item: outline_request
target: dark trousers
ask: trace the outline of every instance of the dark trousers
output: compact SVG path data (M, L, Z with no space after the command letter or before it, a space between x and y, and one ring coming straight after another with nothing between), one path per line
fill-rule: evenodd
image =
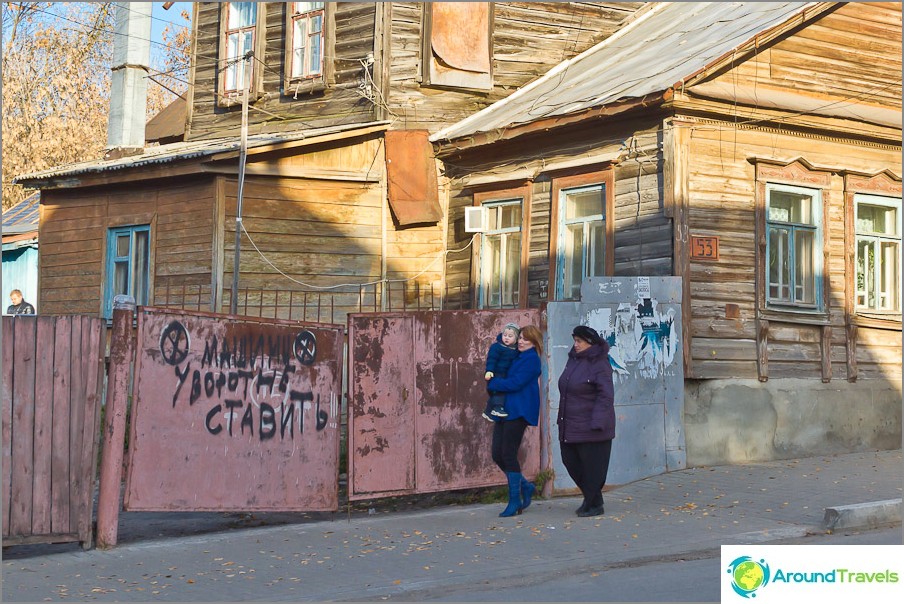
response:
M573 443L560 443L562 460L571 478L582 492L586 505L590 507L597 507L603 504L602 489L605 485L611 453L611 440L599 442Z
M498 465L503 472L510 472L521 473L521 468L518 458L518 453L524 433L528 425L527 421L522 418L517 418L510 421L499 421L494 424L491 453L493 461Z

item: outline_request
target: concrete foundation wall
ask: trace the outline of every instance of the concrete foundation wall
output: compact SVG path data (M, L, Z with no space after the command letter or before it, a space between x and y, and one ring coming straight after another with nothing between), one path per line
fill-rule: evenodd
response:
M764 461L872 450L896 449L902 447L902 384L880 381L851 383L839 382L823 383L819 380L789 379L772 379L764 383L754 380L689 380L685 380L685 432L688 467L731 464L749 461Z

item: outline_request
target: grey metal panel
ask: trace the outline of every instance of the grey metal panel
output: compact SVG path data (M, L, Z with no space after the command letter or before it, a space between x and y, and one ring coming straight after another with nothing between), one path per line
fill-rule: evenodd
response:
M556 421L559 405L558 378L564 367L572 344L571 331L575 325L582 324L595 328L610 344L610 361L613 365L617 424L608 483L619 484L687 467L683 420L684 404L684 380L681 335L681 277L606 277L586 279L582 286L582 302L552 302L547 305L548 326L549 418L551 433L552 464L556 474L554 490L573 489L574 485L561 462Z
M433 141L451 140L479 132L486 132L548 117L567 115L623 99L637 98L667 90L711 62L816 3L796 2L662 2L655 5L617 33L579 55L556 66L543 76L506 98L432 136Z

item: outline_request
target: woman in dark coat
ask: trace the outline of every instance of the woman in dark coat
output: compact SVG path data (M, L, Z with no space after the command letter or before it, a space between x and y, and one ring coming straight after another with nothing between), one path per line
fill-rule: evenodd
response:
M540 408L539 379L541 372L542 334L538 328L528 325L521 330L518 345L519 354L510 367L505 378L493 377L488 383L488 389L505 393L505 410L508 415L503 418L498 418L494 426L491 455L494 461L506 475L509 493L508 505L499 516L504 517L514 516L529 506L537 487L523 477L518 457L518 453L524 433L528 425L538 426Z
M557 422L562 460L569 474L583 494L583 502L576 512L579 517L599 516L604 513L602 489L606 481L611 451L612 440L615 436L614 390L611 366L608 359L609 346L594 329L583 325L573 328L574 347L569 351L567 362L558 382L560 396Z

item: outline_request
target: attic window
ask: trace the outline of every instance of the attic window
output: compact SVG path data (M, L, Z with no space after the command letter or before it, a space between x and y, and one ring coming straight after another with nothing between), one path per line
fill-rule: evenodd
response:
M423 62L424 66L423 81L427 85L483 90L492 89L492 2L432 2L424 3L425 9Z
M230 106L240 102L245 87L246 69L251 69L249 96L254 100L261 87L260 70L255 66L263 55L263 34L265 3L247 2L229 2L223 4L221 15L220 58L220 76L218 80L218 106ZM248 61L242 58L249 52L253 52L255 58Z
M335 32L335 3L323 2L290 2L286 4L285 75L283 86L285 95L296 96L300 93L306 93L322 90L332 81Z

